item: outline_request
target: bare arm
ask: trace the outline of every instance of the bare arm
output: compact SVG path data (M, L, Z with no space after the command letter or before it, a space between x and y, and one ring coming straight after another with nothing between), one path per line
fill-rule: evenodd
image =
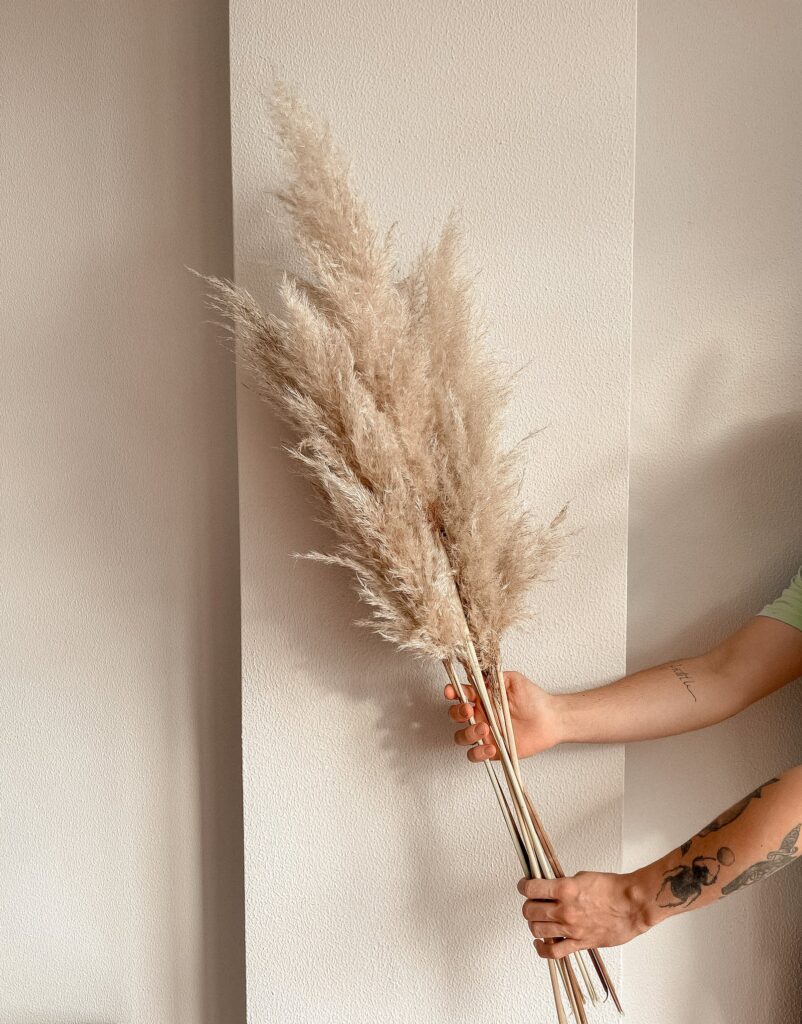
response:
M700 729L727 719L796 678L802 675L802 631L775 619L757 616L706 654L648 669L601 687L563 695L551 695L519 673L507 672L505 678L519 751L524 757L564 742L629 742L662 737ZM451 707L450 717L464 725L472 714L477 724L460 729L455 736L456 743L468 746L488 737L489 731L480 709L470 704ZM491 742L469 749L469 760L480 761L496 754ZM446 697L453 700L456 694L447 686Z
M651 864L629 874L585 872L558 881L521 880L518 890L528 898L523 910L541 957L559 958L578 949L620 945L671 916L702 907L761 881L793 861L800 854L802 823L802 765L768 781L721 814L680 847ZM542 941L556 938L565 939L552 945Z
M562 723L563 742L629 742L673 735L703 728L731 717L802 674L802 632L774 619L757 616L705 655L676 661L640 672L603 687L557 697Z

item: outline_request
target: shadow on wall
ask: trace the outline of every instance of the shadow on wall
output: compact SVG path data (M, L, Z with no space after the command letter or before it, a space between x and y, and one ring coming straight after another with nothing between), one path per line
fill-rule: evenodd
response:
M729 435L711 428L704 446L675 455L673 471L641 498L635 489L631 536L638 576L630 581L630 672L669 659L701 653L744 622L782 589L802 561L802 519L799 514L802 440L802 415L789 414L770 417ZM783 1024L798 1024L802 1007L800 987L789 980L802 975L802 905L799 900L802 867L799 863L766 882L725 899L705 911L679 917L637 941L631 960L643 965L669 957L673 962L671 977L702 978L705 982L663 995L664 1004L673 1006L671 1024L742 1022L759 1006L762 1020ZM686 839L721 810L760 783L802 761L801 685L797 682L726 723L693 734L627 747L626 814L630 868L653 859Z
M634 513L630 531L631 547L637 550L638 576L629 579L629 604L635 612L634 625L652 627L634 631L629 643L630 671L684 652L690 656L722 638L756 612L784 586L802 562L802 521L799 511L802 488L802 414L787 414L763 420L733 434L727 434L675 456L675 471L643 497L633 488ZM673 607L667 615L666 601L682 596L687 615L678 616ZM744 572L744 562L760 567L754 577ZM673 552L669 571L665 570L667 547ZM652 532L653 523L659 523L659 535Z

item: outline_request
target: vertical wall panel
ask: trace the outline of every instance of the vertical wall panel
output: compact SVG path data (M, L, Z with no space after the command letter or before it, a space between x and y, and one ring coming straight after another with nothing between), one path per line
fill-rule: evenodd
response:
M330 119L353 161L355 181L385 227L398 219L405 249L430 235L451 206L462 206L477 266L479 299L491 318L490 342L511 369L521 367L509 429L511 439L545 427L532 446L524 499L544 518L570 498L578 533L557 581L537 591L538 623L510 640L505 661L557 690L601 682L624 672L625 592L635 38L634 3L392 4L386 1L281 5L235 0L232 6L232 85L236 276L270 305L276 270L291 255L267 195L279 172L266 130L265 102L273 72L293 82L307 101ZM438 666L413 663L350 625L358 611L344 576L290 559L291 552L327 544L306 487L291 472L277 444L281 435L270 414L243 389L239 392L244 671L243 688L248 982L250 1020L485 1022L489 1002L500 1021L548 1020L550 997L546 969L534 958L514 887L519 870L482 772L471 768L451 745ZM551 752L524 768L568 867L612 869L620 863L623 750L588 748Z

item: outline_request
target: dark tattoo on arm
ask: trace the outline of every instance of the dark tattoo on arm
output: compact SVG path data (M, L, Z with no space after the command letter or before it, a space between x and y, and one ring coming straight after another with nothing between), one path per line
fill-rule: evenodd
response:
M682 844L680 848L683 855L689 850L694 838L702 838L718 830L736 820L753 800L760 798L764 788L780 780L775 777L766 782L718 816L693 837Z
M783 839L779 849L770 851L765 859L752 865L734 879L722 887L722 895L728 895L769 876L782 868L795 859L799 851L796 845L802 828L802 824L797 824Z
M705 856L696 856L690 864L680 864L666 872L656 898L657 904L662 907L670 907L689 906L701 896L703 888L714 884L718 876L721 865L727 866L732 864L735 858L731 848L721 846L715 857Z
M683 684L688 692L696 703L697 700L696 696L691 687L692 677L680 664L671 664L669 667L672 672Z

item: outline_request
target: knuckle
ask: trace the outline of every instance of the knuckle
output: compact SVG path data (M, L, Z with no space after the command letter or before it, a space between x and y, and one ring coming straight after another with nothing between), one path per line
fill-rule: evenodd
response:
M570 901L576 898L579 888L575 880L571 878L561 880L558 884L557 891L559 899Z

